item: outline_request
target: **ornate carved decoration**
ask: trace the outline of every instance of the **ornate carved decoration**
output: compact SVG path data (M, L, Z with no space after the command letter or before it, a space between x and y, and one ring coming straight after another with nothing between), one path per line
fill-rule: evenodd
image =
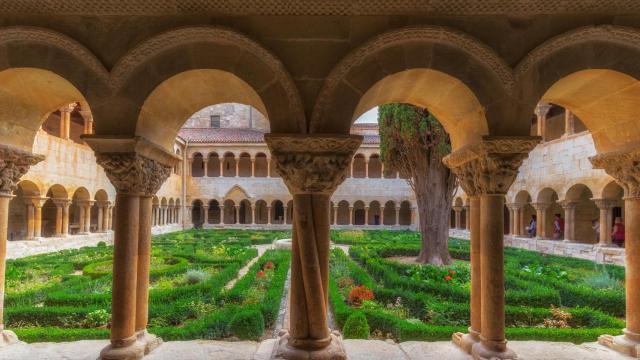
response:
M248 37L232 30L216 27L201 26L197 27L189 27L172 30L161 34L146 41L129 52L115 65L111 75L111 84L116 89L122 87L138 67L164 51L174 47L190 43L205 42L237 47L251 54L262 61L273 73L273 81L281 85L287 95L289 107L289 114L302 122L303 129L306 129L304 109L296 86L282 62L273 54L259 44ZM254 89L259 92L264 89Z
M362 142L362 136L351 135L299 136L293 135L265 134L265 140L276 162L276 170L282 177L292 194L317 193L324 193L331 194L346 178L350 162L356 150Z
M23 175L27 173L30 167L44 160L44 156L35 154L22 150L4 145L0 145L0 193L9 194L16 189L18 183Z
M617 200L601 198L599 199L592 199L594 202L597 208L601 210L608 210L613 208L617 204Z
M119 193L123 193L145 195L154 195L171 173L171 167L164 165L157 161L145 157L135 153L96 153L97 163L104 168L107 176Z
M325 81L323 88L316 101L310 126L311 132L316 131L329 110L330 102L334 92L341 82L345 80L350 71L380 51L390 46L411 42L436 43L445 44L465 52L483 64L498 78L505 88L511 88L514 83L514 79L511 68L490 48L476 39L464 33L449 28L434 26L422 26L418 27L409 27L384 33L372 39L348 55L334 68Z
M578 204L578 202L573 200L565 200L561 201L558 201L558 204L565 210L575 210Z
M505 194L515 179L519 168L523 161L540 140L540 137L519 137L515 138L505 137L498 138L486 137L484 141L461 149L447 156L443 161L459 178L464 191L470 196L478 195Z
M60 49L70 54L93 72L99 78L107 84L109 77L109 73L100 61L96 57L95 55L75 40L57 32L41 28L22 26L4 28L0 30L0 46L14 42L20 42L24 47L24 42L33 42L46 44Z
M640 146L633 149L617 151L601 154L594 156L589 159L595 168L603 169L606 173L615 178L625 190L626 195L631 198L636 198L640 197Z
M156 0L152 2L134 1L115 2L111 0L87 0L79 2L70 2L66 0L33 0L29 1L5 1L0 3L0 12L12 14L55 14L67 16L78 15L103 16L108 15L151 15L155 16L166 15L268 15L306 15L311 16L330 15L334 16L381 15L444 15L453 16L476 15L498 15L503 14L523 16L558 14L625 14L640 10L640 6L637 2L630 0L588 1L575 1L563 2L540 0L523 0L484 2L469 0L434 0L426 1L404 0L386 1L378 0L368 1L360 0L356 1L342 0L331 1L315 0L204 0L192 1Z
M529 53L517 66L514 72L516 79L520 79L544 59L561 49L582 43L594 41L601 41L609 43L615 43L627 47L640 48L640 31L633 28L606 25L594 27L584 27L559 35L548 40Z
M543 203L539 202L537 203L531 203L531 206L537 211L544 211L550 208L552 204L553 203Z

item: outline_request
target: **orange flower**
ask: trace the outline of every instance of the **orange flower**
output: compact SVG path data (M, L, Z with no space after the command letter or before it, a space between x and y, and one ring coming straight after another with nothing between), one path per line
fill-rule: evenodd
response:
M454 275L456 274L456 271L451 269L450 271L449 269L449 274Z
M258 270L257 277L260 278L265 276L265 275L264 271L260 270L259 272Z
M452 277L448 275L443 278L447 281L451 281L452 279Z

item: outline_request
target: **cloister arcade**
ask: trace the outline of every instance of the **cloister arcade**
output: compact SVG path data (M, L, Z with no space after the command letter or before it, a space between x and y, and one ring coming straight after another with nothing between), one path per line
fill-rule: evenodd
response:
M410 103L430 109L451 136L452 152L444 161L458 176L469 199L468 221L471 240L471 308L469 334L454 334L454 341L478 359L515 359L505 337L503 246L505 199L522 163L542 138L531 135L531 116L539 102L558 104L578 117L592 136L597 152L588 165L605 170L624 190L624 215L627 225L626 256L626 327L621 337L602 336L600 342L624 353L638 357L640 330L640 125L637 115L640 104L640 34L636 17L629 17L628 27L615 26L615 15L630 12L623 6L578 16L583 8L579 2L525 10L510 6L512 13L533 15L525 21L501 15L505 10L439 10L370 3L354 6L319 3L320 10L301 7L270 7L269 17L260 21L240 11L224 22L235 29L199 25L199 16L176 28L172 16L157 16L153 27L106 16L100 27L93 26L96 15L140 16L124 3L120 5L131 13L108 6L79 9L71 22L64 2L53 1L44 6L36 2L16 10L10 2L0 7L12 14L28 9L37 15L45 8L53 17L33 16L14 20L22 26L0 28L0 50L6 58L0 65L0 176L0 242L5 243L13 194L24 199L49 193L20 180L25 173L44 159L33 152L34 139L47 114L68 103L89 104L94 132L80 136L92 149L115 189L111 344L100 353L103 359L135 359L150 351L157 342L147 331L147 307L153 198L179 161L173 148L178 131L188 117L207 104L234 102L252 105L268 118L271 131L265 137L274 167L292 195L283 210L294 228L289 329L274 348L274 358L329 358L346 359L340 337L330 332L327 317L328 258L331 196L353 166L352 176L383 173L375 160L362 168L363 157L353 159L363 137L348 134L354 120L371 107L392 102ZM68 220L81 232L91 231L91 207L102 195L80 188L66 191L72 201ZM603 211L589 200L604 193L583 185L555 192L559 199L585 207L584 214L565 207L576 224ZM221 160L223 178L256 173L249 155L224 153ZM245 198L224 199L223 221L253 222L252 203ZM382 223L382 204L353 202L353 223ZM36 235L39 206L26 204L26 236ZM542 192L534 192L506 200L523 205L522 215L531 210ZM446 26L414 25L429 21L427 9ZM476 13L478 27L456 22ZM88 30L96 33L78 40L70 37ZM336 221L347 212L339 200ZM121 34L130 32L135 41L121 41ZM55 31L42 28L58 18ZM546 27L555 20L564 26ZM4 248L0 245L0 259L4 260ZM159 207L171 204L160 199ZM284 23L278 14L288 16Z

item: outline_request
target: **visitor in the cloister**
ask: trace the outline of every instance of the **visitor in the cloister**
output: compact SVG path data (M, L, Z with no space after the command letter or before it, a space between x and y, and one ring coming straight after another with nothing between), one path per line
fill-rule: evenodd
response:
M537 226L537 217L536 215L532 215L529 226L528 227L529 234L532 238L536 236Z
M564 225L564 220L561 216L561 214L555 214L554 223L554 229L553 231L554 239L562 239L563 237L565 223Z
M612 233L612 242L619 247L624 247L625 237L625 228L621 218L617 217L615 221Z
M600 236L600 227L599 218L598 220L597 218L592 220L592 227L594 231L595 239L597 241L599 240Z

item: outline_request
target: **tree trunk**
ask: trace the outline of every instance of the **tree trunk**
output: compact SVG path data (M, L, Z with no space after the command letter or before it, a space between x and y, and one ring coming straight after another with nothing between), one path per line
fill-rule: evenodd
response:
M452 261L448 249L449 226L453 189L455 185L455 178L439 157L432 155L429 159L425 177L416 177L415 182L415 191L419 215L419 221L422 244L420 253L416 261L420 263L426 263L436 265L449 265Z

